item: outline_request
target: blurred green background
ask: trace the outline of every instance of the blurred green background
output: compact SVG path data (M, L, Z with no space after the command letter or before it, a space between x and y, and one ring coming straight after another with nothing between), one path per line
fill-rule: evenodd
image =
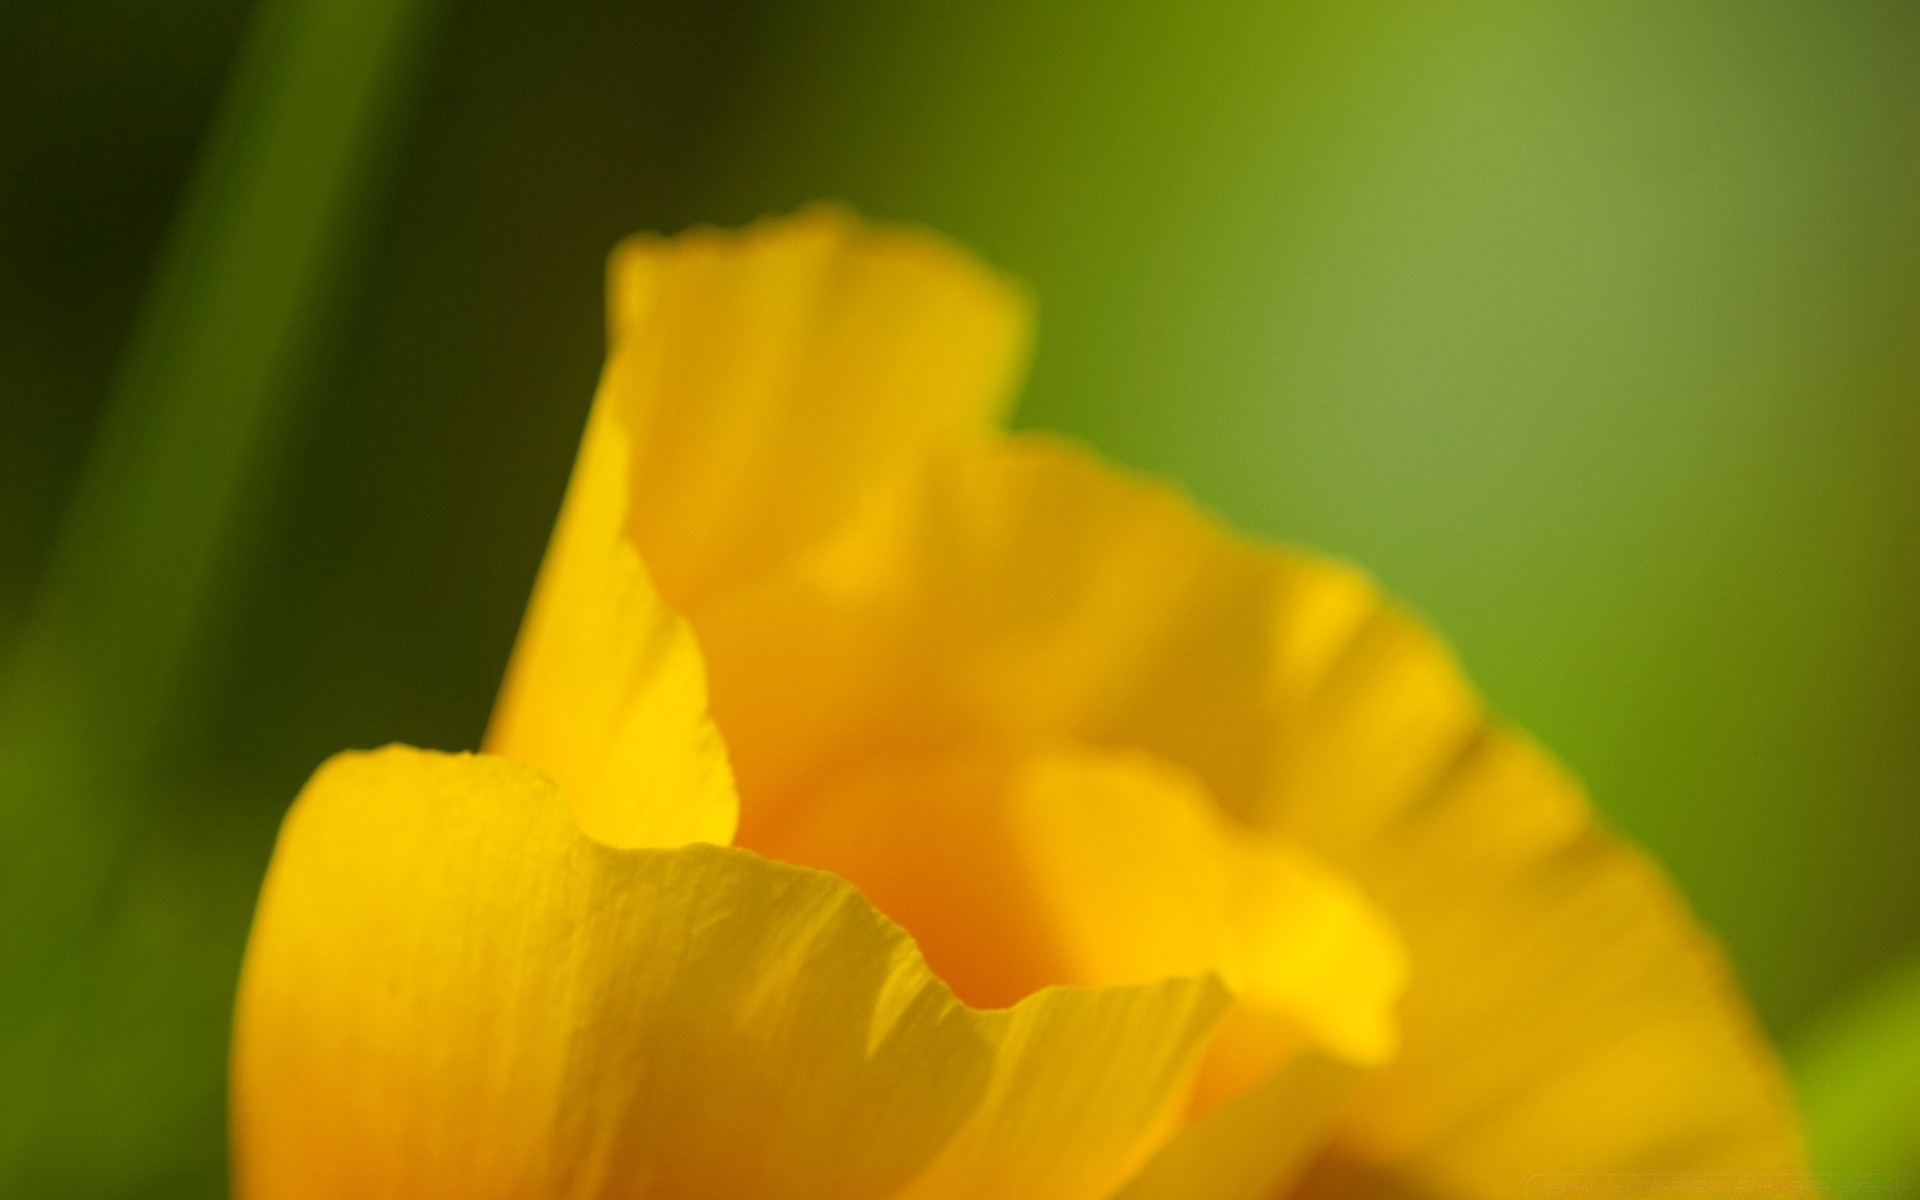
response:
M0 0L0 662L0 899L0 1195L219 1195L227 999L274 822L310 769L335 749L401 740L451 750L476 743L567 472L599 364L603 256L624 232L739 221L825 195L952 232L1030 283L1041 301L1040 345L1019 423L1069 431L1128 464L1172 476L1243 528L1355 558L1448 634L1495 705L1556 749L1590 784L1603 811L1665 861L1733 954L1766 1024L1793 1054L1828 1168L1920 1167L1920 535L1920 7L1907 0L1532 0L1154 3L609 0Z

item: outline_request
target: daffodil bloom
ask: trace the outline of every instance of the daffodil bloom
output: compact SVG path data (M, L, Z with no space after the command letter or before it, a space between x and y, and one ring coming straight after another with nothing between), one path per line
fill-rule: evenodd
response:
M1653 865L1597 826L1577 786L1531 742L1491 720L1440 643L1348 566L1234 537L1169 487L1115 470L1060 439L997 430L1026 353L1027 306L1016 288L943 240L819 209L745 230L630 241L612 261L610 355L555 534L481 756L394 749L340 756L319 770L287 818L261 898L239 995L232 1084L236 1185L243 1200L880 1197L920 1200L1321 1197L1516 1198L1535 1171L1797 1169L1801 1153L1778 1070L1719 954Z

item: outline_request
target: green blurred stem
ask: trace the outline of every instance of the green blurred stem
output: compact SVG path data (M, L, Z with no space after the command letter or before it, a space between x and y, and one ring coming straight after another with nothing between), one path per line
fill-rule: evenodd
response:
M1920 953L1916 953L1835 1008L1796 1048L1792 1062L1806 1120L1815 1165L1825 1171L1920 1172Z
M63 998L83 973L89 934L111 904L116 867L139 823L141 775L163 734L223 548L312 347L315 330L393 131L393 115L439 0L262 0L141 313L35 606L0 680L0 1180L18 1142L37 1076L57 1057Z

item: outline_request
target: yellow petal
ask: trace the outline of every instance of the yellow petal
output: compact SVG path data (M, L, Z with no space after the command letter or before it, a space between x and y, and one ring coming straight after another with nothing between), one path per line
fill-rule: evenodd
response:
M1001 414L1025 354L1028 306L1012 286L960 249L931 235L907 229L869 226L834 208L816 207L789 219L764 221L738 234L701 229L673 239L635 238L617 251L611 269L612 346L602 403L616 408L632 439L630 532L671 603L684 613L695 613L715 594L782 563L839 527L866 494L955 432L978 433Z
M732 849L614 850L580 835L547 781L514 762L397 749L338 757L315 776L285 823L256 917L237 1007L233 1076L235 1187L244 1200L538 1197L885 1197L911 1185L932 1196L953 1179L993 1179L1003 1196L1098 1196L1153 1148L1156 1120L1179 1098L1223 995L1205 980L1046 995L1007 1014L968 1011L926 969L908 939L837 879Z
M630 490L630 439L615 407L603 400L594 407L559 521L487 733L488 752L537 766L560 784L582 829L599 841L623 847L729 842L737 819L737 800L724 746L709 717L705 666L689 627L663 600L626 532Z
M1715 947L1658 872L1597 827L1580 792L1535 750L1490 726L1478 700L1432 635L1388 609L1365 578L1345 567L1236 541L1168 489L1123 476L1054 441L1024 437L947 455L916 481L871 499L856 522L802 563L704 615L697 624L713 669L714 714L735 752L746 844L804 822L807 807L859 765L990 747L1136 747L1193 772L1228 811L1297 839L1361 884L1404 935L1411 964L1401 1055L1365 1092L1313 1186L1331 1189L1354 1182L1463 1196L1507 1196L1533 1170L1772 1170L1796 1166L1800 1147L1778 1068Z
M1399 922L1411 948L1416 981L1403 1012L1405 1041L1402 1056L1368 1084L1338 1143L1309 1179L1309 1195L1377 1195L1383 1190L1483 1196L1537 1171L1792 1171L1805 1169L1800 1139L1779 1071L1720 955L1652 864L1593 824L1577 788L1533 746L1508 733L1487 730L1472 739L1419 788L1409 791L1375 835L1326 849L1364 881Z

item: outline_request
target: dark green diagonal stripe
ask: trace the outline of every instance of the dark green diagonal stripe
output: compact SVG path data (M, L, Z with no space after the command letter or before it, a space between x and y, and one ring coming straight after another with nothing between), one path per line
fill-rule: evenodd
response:
M313 346L314 330L394 131L394 110L441 0L263 0L156 275L34 609L0 677L0 1193L13 1194L34 1138L35 1110L72 1037L75 995L86 987L93 935L112 906L118 864L139 827L141 774L161 735L228 532Z

